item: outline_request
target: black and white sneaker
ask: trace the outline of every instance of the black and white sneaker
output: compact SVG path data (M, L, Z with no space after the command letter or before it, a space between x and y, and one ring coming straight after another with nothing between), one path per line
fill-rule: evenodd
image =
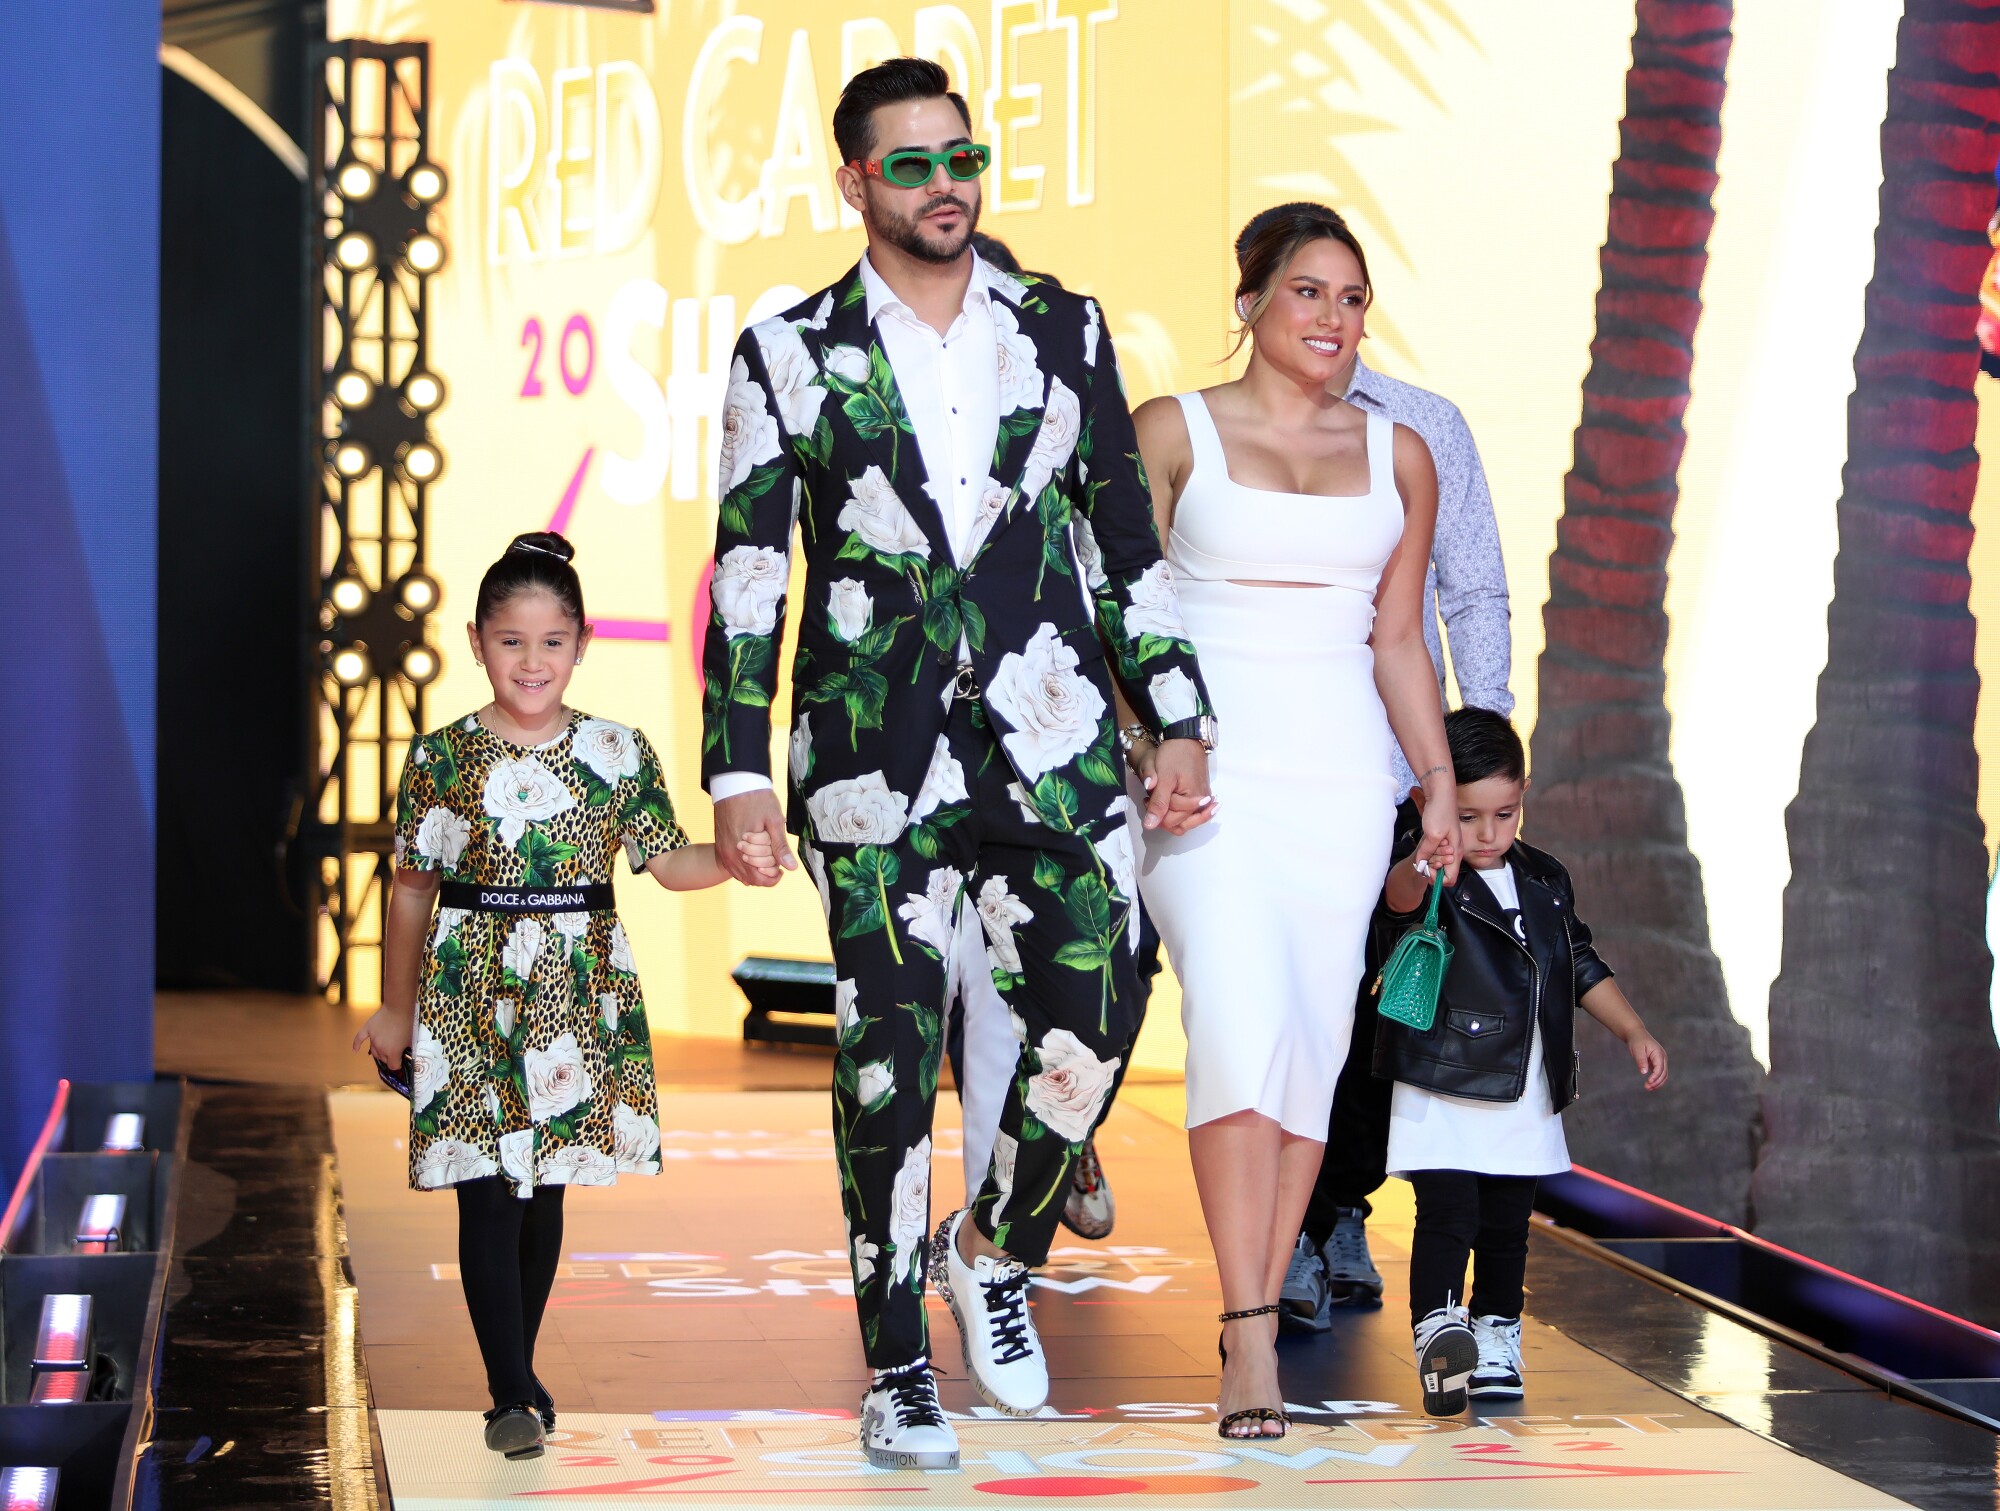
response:
M1331 1329L1331 1300L1324 1258L1309 1236L1301 1234L1296 1242L1282 1285L1278 1312L1280 1331L1288 1333L1321 1333Z
M1470 1326L1477 1344L1478 1363L1469 1383L1469 1395L1474 1398L1517 1399L1525 1394L1521 1352L1522 1322L1518 1319L1486 1316L1472 1319Z
M1370 1252L1363 1208L1338 1208L1337 1222L1322 1251L1330 1296L1332 1304L1363 1306L1380 1304L1384 1289L1384 1279L1375 1265Z
M1448 1304L1429 1313L1414 1329L1415 1356L1421 1384L1425 1413L1434 1416L1450 1416L1464 1412L1468 1404L1468 1384L1479 1362L1479 1349L1463 1306Z
M1010 1257L982 1255L969 1265L959 1255L956 1239L961 1224L970 1219L969 1207L943 1220L931 1241L930 1279L949 1306L959 1329L968 1373L981 1398L1008 1416L1031 1416L1047 1402L1050 1387L1046 1362L1027 1304L1028 1266Z
M1085 1140L1072 1168L1071 1184L1061 1216L1062 1224L1083 1239L1100 1240L1111 1235L1115 1221L1115 1206L1111 1190L1094 1147L1094 1136Z
M958 1470L960 1463L958 1440L939 1402L934 1376L927 1361L921 1361L897 1371L878 1373L863 1398L861 1408L861 1440L866 1457L874 1467L892 1470Z

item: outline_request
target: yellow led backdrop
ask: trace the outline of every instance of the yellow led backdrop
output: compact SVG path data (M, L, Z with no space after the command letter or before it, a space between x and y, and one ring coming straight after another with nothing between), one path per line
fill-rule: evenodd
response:
M865 0L661 1L651 17L511 0L334 0L332 34L432 41L434 131L453 186L444 214L453 257L433 302L434 361L452 389L437 426L449 469L433 495L432 558L454 626L483 568L515 532L556 523L573 539L600 640L573 692L581 706L646 727L663 754L684 821L705 836L709 810L698 786L697 600L712 543L714 423L736 330L841 273L863 241L832 190L830 114L844 78L877 57L917 50L946 64L995 152L983 223L1023 260L1103 299L1136 399L1216 381L1227 342L1233 232L1249 214L1283 198L1318 197L1348 212L1369 250L1378 294L1367 360L1454 398L1470 417L1494 487L1513 595L1514 683L1523 733L1531 729L1547 565L1586 365L1633 10L1609 0L1156 0L992 0L951 5ZM1761 1037L1788 866L1781 826L1822 660L1844 417L1875 214L1878 125L1897 12L1894 0L1828 0L1827 5L1739 10L1674 569L1669 684L1679 765L1735 1011ZM796 876L772 893L724 889L677 900L628 880L623 903L661 1029L732 1035L742 1010L725 974L746 953L825 956L824 922L809 883ZM487 696L453 628L432 705L439 721ZM1177 992L1166 982L1138 1054L1144 1066L1178 1067ZM1313 844L1312 794L1300 794L1299 844Z

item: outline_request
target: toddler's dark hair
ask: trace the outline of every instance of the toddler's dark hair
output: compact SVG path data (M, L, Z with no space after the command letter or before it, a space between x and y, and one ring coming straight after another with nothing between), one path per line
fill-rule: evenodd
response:
M1443 721L1457 785L1464 786L1496 775L1515 782L1526 778L1526 755L1523 744L1508 718L1496 712L1469 705L1448 713Z
M580 628L586 620L580 579L572 564L575 549L562 535L552 532L531 532L515 536L505 553L485 571L476 599L475 622L483 628L503 605L526 592L547 592Z

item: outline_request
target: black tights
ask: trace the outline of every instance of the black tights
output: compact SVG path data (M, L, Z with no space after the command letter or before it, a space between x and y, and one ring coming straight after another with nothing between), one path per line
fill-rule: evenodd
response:
M1413 1326L1438 1307L1465 1300L1465 1274L1469 1255L1477 1255L1470 1314L1517 1319L1522 1313L1529 1224L1538 1184L1536 1177L1495 1176L1455 1170L1412 1171L1409 1178L1415 1190L1417 1213L1410 1265L1410 1291Z
M537 1186L531 1199L522 1200L503 1177L487 1177L456 1185L459 1213L459 1257L463 1291L487 1373L489 1392L496 1407L534 1402L533 1358L536 1339L561 1255L564 1186Z

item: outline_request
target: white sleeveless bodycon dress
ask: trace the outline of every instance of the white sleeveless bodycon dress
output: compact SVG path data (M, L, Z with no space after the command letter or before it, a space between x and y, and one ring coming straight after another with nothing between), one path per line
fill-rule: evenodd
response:
M1209 764L1218 817L1183 837L1143 830L1140 888L1183 989L1188 1127L1248 1109L1269 1116L1297 1137L1325 1139L1335 1086L1348 1051L1368 923L1387 874L1397 796L1391 772L1392 733L1375 682L1371 636L1378 579L1403 534L1404 509L1393 475L1393 421L1367 416L1368 492L1358 496L1302 495L1251 488L1231 482L1218 433L1201 394L1182 394L1194 457L1165 550L1219 723L1218 748ZM1319 584L1314 587L1245 587L1242 579Z

